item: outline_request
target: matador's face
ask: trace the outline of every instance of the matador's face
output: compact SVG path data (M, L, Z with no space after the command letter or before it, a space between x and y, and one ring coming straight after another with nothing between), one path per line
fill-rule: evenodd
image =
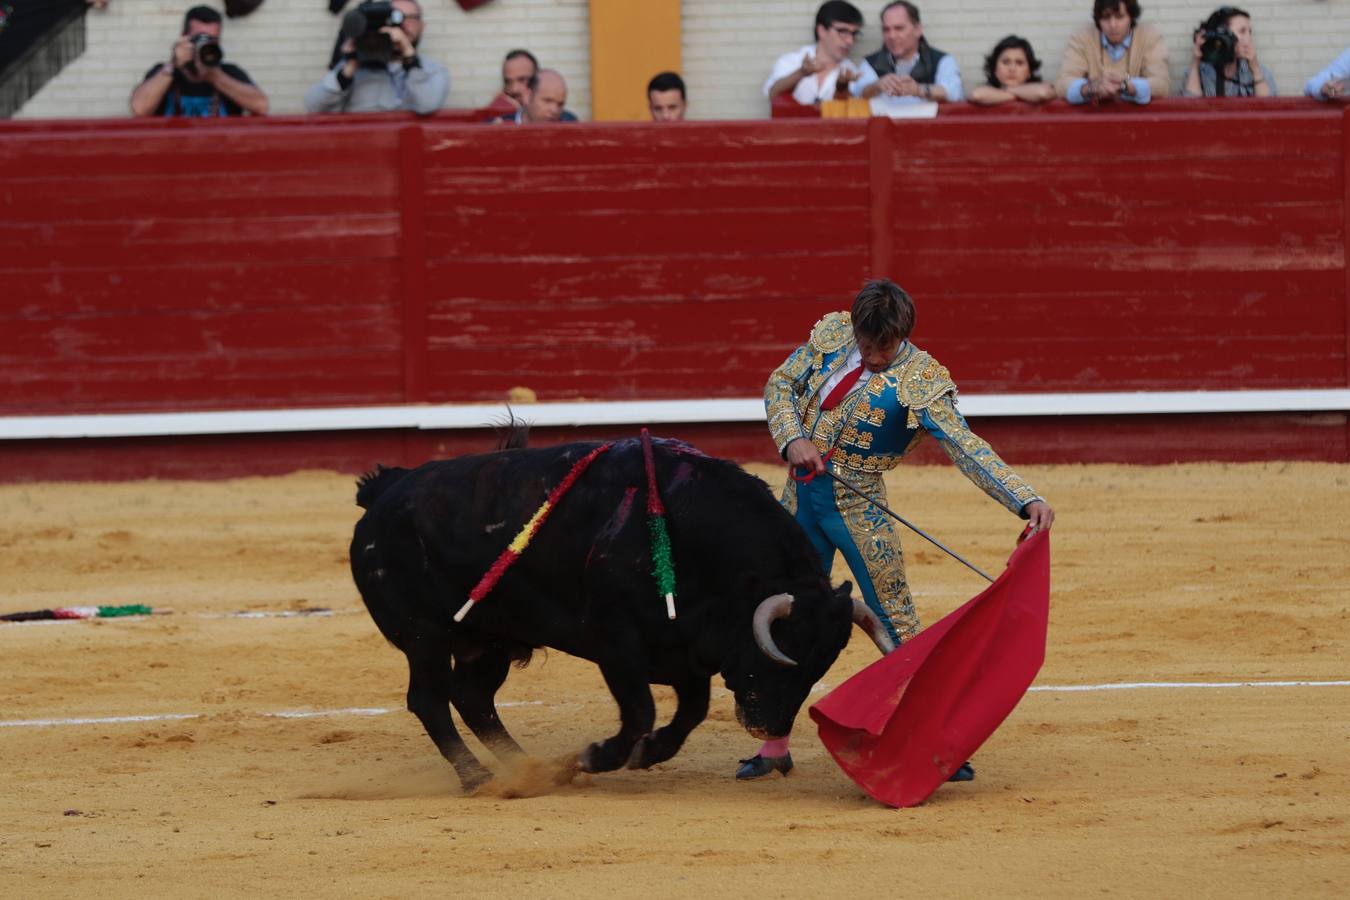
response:
M904 339L898 338L890 342L881 341L855 332L855 338L862 357L862 362L865 369L870 372L878 372L888 368L898 354Z

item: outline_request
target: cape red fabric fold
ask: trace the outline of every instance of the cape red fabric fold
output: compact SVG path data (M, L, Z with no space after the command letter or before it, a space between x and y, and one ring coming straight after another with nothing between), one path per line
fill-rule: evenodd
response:
M1049 599L1049 533L1043 531L1029 537L1016 548L1002 574L984 591L883 658L854 675L809 709L823 743L845 773L872 797L889 806L906 807L924 802L997 728L1025 694L1044 661Z

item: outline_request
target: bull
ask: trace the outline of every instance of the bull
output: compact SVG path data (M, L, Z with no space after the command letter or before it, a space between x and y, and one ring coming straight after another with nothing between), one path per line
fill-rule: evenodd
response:
M654 465L675 560L678 616L672 621L657 590L645 509L646 479L642 448L636 439L620 441L591 465L545 521L532 542L491 591L460 623L452 619L475 585L548 494L595 442L526 449L519 429L506 449L427 463L415 469L378 468L358 481L357 502L366 511L355 527L350 559L355 584L383 637L406 655L409 668L407 704L469 792L492 776L456 732L449 706L492 754L506 760L523 752L499 719L494 698L513 662L524 664L537 648L550 647L596 663L620 710L619 732L581 750L575 765L586 773L648 767L672 758L708 712L711 677L719 672L735 698L738 722L755 738L785 736L813 686L837 659L857 622L885 652L890 646L876 615L850 596L851 585L832 588L806 535L760 480L729 461L709 457L678 441L653 441ZM679 702L670 722L657 729L650 684L672 685Z

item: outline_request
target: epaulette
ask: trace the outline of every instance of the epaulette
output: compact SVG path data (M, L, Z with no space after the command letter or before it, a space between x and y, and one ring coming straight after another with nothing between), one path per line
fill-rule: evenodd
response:
M897 392L900 403L911 410L925 409L942 396L956 391L956 386L947 368L936 361L930 354L916 349L915 355L904 365L898 379Z
M835 312L826 315L817 322L813 328L810 341L814 349L824 354L836 351L853 338L853 332L850 312Z

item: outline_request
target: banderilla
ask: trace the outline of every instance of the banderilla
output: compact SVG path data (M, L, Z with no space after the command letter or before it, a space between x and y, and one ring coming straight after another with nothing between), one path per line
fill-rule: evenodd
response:
M872 504L952 557L980 575L991 583L995 580L982 570L880 502L870 497L857 487L826 467L825 473L838 483L865 500Z

